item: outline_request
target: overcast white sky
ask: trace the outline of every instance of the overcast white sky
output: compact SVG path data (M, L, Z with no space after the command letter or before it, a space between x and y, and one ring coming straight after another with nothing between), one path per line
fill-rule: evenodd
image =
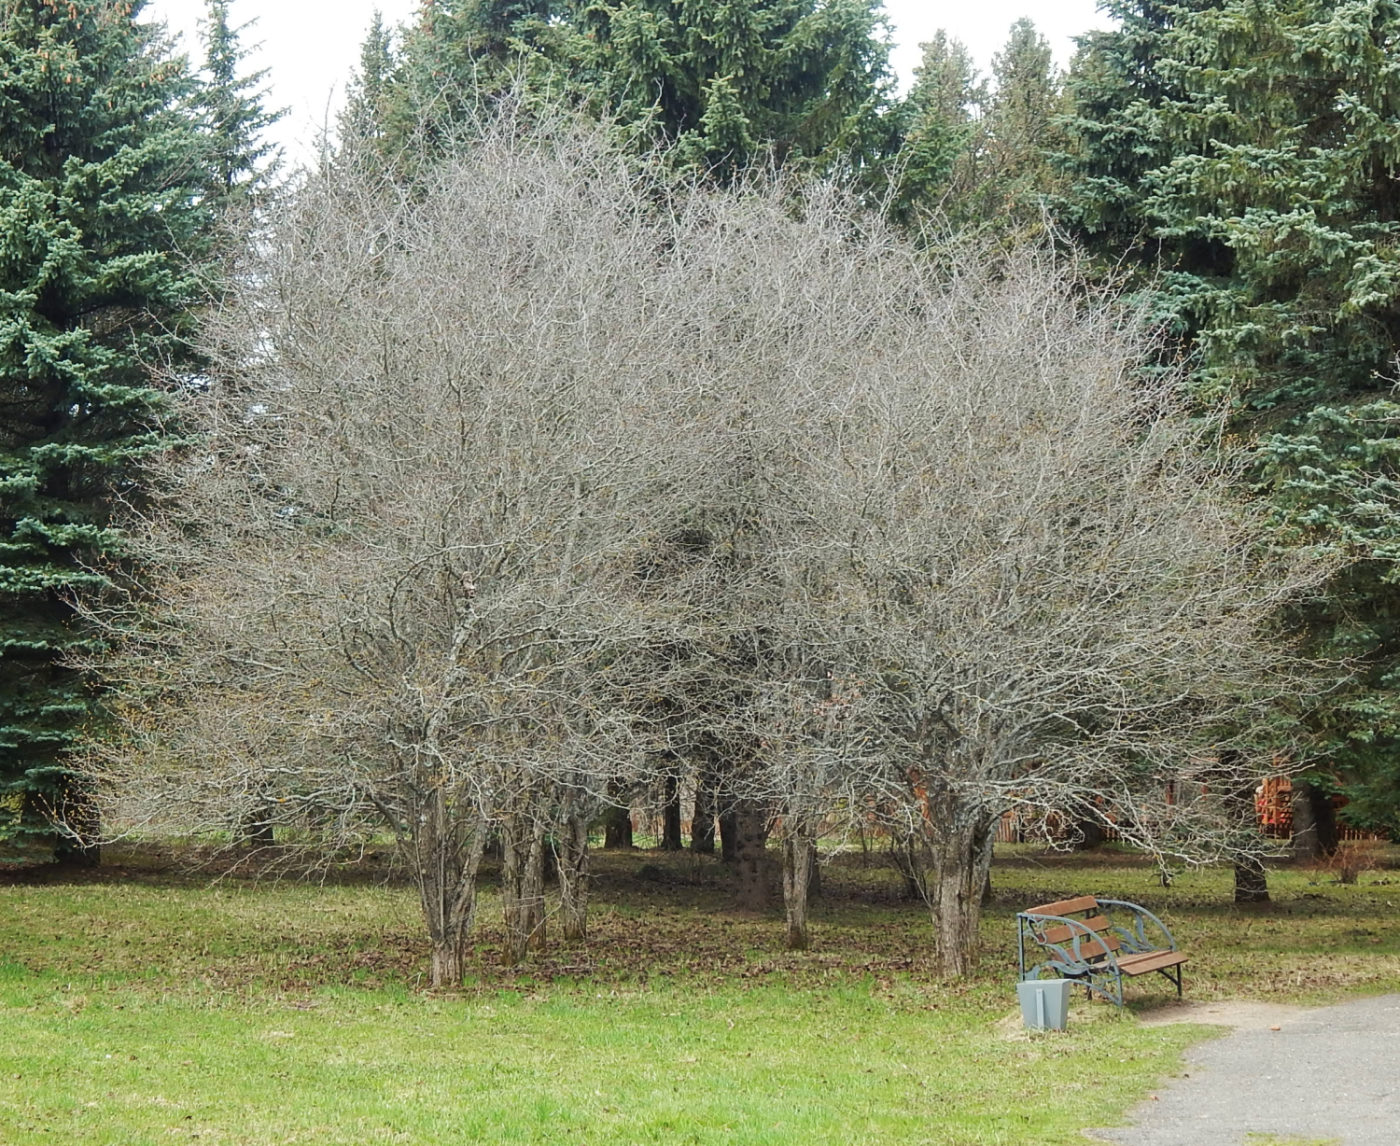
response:
M379 8L388 24L403 22L417 10L419 0L235 0L232 10L235 22L257 21L242 37L246 45L262 45L252 65L269 69L270 105L288 107L288 118L278 126L277 137L295 161L308 155L319 127L332 120L374 9ZM1028 15L1053 45L1058 63L1066 65L1073 50L1072 37L1094 27L1107 27L1107 19L1096 12L1096 0L884 0L893 32L892 63L904 84L919 59L918 47L941 27L966 44L985 72L1015 19ZM205 10L203 0L147 0L146 17L164 20L172 31L182 35L186 49L197 59L196 23Z

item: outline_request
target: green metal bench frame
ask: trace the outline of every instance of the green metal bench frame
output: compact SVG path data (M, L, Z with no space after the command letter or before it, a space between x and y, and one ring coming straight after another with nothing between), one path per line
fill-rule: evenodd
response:
M1085 896L1035 907L1018 914L1019 978L1025 980L1047 977L1072 979L1083 983L1091 997L1096 994L1119 1007L1123 1005L1123 978L1158 972L1175 985L1179 999L1182 995L1182 966L1187 960L1164 923L1148 909L1126 901ZM1040 963L1028 964L1028 956L1047 955Z

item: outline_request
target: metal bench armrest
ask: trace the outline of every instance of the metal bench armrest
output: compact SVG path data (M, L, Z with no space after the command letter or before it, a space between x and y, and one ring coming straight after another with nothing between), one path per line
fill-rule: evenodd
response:
M1127 901L1099 898L1098 903L1103 907L1124 909L1133 915L1133 929L1130 933L1124 928L1115 926L1114 930L1137 951L1177 950L1177 946L1171 932L1159 917L1140 905ZM1165 940L1165 946L1155 942L1148 936L1146 925L1149 922L1158 929Z

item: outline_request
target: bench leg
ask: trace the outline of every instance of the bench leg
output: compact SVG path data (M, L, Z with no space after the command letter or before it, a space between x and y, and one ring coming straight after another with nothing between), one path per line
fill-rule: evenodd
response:
M1169 981L1175 985L1179 1001L1183 998L1183 985L1182 978L1183 968L1180 963L1176 967L1160 969L1159 973L1167 977Z

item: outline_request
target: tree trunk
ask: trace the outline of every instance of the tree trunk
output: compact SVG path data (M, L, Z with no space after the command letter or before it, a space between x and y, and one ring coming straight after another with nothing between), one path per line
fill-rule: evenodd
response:
M1340 841L1334 809L1330 797L1311 784L1295 779L1292 803L1292 831L1291 848L1296 860L1315 861L1334 854Z
M501 883L506 939L505 961L512 965L521 962L529 951L543 949L546 940L543 883L545 825L540 818L528 813L515 813L504 818L501 831L504 848Z
M630 809L625 807L609 807L604 815L605 836L603 845L606 850L627 849L633 848L633 832Z
M737 811L731 802L717 815L721 846L721 861L728 864L738 863L739 854L739 829Z
M816 869L816 842L804 831L804 825L799 824L786 831L783 840L783 889L786 914L786 946L792 950L805 950L809 947L808 908L812 877Z
M985 820L932 832L930 841L933 859L930 904L935 932L935 963L938 974L950 978L968 977L976 971L979 953L979 927L983 892L987 882L992 855L993 821Z
M1253 856L1240 856L1234 864L1234 903L1245 904L1268 902L1269 896L1266 871L1261 860Z
M90 869L101 865L101 845L96 843L83 843L65 835L60 837L54 845L53 854L53 861L58 867Z
M581 815L573 814L563 823L557 853L557 864L561 899L560 914L565 942L583 943L586 939L588 885L588 825Z
M735 807L735 847L739 881L738 903L741 910L758 912L767 909L769 897L769 868L766 850L768 823L767 810L760 802L749 800L738 800Z
M1253 847L1246 841L1236 853L1234 859L1234 903L1239 904L1268 902L1267 875L1259 854L1263 846L1263 840L1259 833L1258 810L1256 803L1257 778L1240 775L1238 767L1239 755L1233 748L1220 752L1220 761L1225 770L1227 786L1223 803L1235 819L1244 841L1254 840Z
M252 848L273 846L275 842L274 827L271 808L265 803L261 803L258 807L248 812L240 825L241 841L244 845Z
M1077 822L1074 829L1074 835L1073 850L1079 851L1095 849L1103 845L1107 839L1107 833L1103 824L1095 820L1083 820Z
M715 838L716 832L715 817L718 800L717 783L711 772L703 769L698 776L691 825L691 850L697 853L712 855L715 851Z
M664 779L663 829L660 844L662 851L681 851L684 846L682 834L682 815L679 778L673 774L667 774Z
M437 789L421 808L410 846L422 907L432 948L431 983L434 988L458 986L464 977L466 947L474 921L476 880L487 834L486 816L479 814L464 830L451 823L444 795Z

